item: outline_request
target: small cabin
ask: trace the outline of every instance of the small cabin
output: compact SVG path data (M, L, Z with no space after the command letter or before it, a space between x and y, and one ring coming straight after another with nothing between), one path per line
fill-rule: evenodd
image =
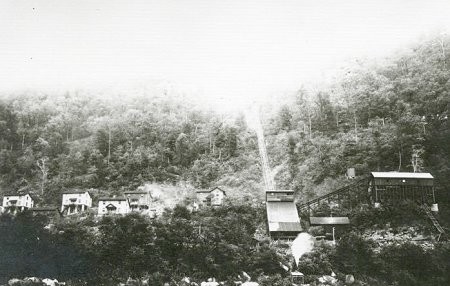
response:
M396 202L397 201L410 200L424 203L435 204L434 184L434 177L429 173L420 173L398 172L371 172L369 180L369 194L372 200L375 204Z
M226 192L220 188L218 187L213 188L213 189L205 191L197 191L196 193L198 201L206 205L213 206L220 206L223 204L226 194Z
M108 215L124 215L130 212L130 208L128 199L124 197L102 197L104 198L99 198L98 207L98 214L99 216Z
M90 193L87 191L75 190L67 191L62 193L62 201L61 212L70 215L79 213L83 212L92 207L92 199Z
M138 212L144 214L149 214L150 205L151 201L151 196L149 192L145 191L126 191L128 192L124 192L124 196L128 199L130 207L130 211L133 212Z
M34 206L34 201L32 197L29 193L25 193L27 194L9 194L4 196L3 199L2 205L4 213L5 212L14 214L18 212L24 211Z

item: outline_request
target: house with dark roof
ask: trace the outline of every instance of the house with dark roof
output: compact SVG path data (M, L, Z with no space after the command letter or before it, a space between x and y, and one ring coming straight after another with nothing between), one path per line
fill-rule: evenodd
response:
M220 188L216 187L210 190L200 190L196 192L197 199L199 203L210 206L219 206L223 205L226 194L226 192Z
M130 212L130 207L128 199L124 197L101 197L103 198L99 198L98 207L98 214L99 216L108 215L124 215Z
M83 212L92 207L92 199L88 191L78 190L69 191L63 192L62 197L62 201L61 212L70 215L79 213Z
M137 190L139 191L128 191L124 192L124 196L128 199L130 207L130 211L133 212L139 212L139 213L148 215L150 212L151 196L149 192L147 191L141 191Z

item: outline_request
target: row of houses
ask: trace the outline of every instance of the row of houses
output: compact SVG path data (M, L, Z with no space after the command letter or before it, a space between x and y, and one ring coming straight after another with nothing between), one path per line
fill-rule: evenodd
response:
M57 211L62 214L67 215L80 214L92 208L93 202L91 195L89 191L67 191L62 194L62 201L60 210L54 207L35 207L33 196L30 193L5 195L2 203L2 212L6 212L14 214L21 211L30 210L34 212L49 213L47 212ZM115 214L120 215L136 212L152 217L156 217L156 208L152 206L153 199L150 192L141 190L135 191L125 191L122 196L104 197L99 197L97 213L100 216ZM217 187L210 190L196 192L196 200L201 204L212 206L222 206L226 192ZM195 201L194 205L198 207L198 205Z

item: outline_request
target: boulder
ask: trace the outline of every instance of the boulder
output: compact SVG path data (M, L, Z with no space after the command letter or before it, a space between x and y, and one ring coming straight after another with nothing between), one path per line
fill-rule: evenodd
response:
M13 278L9 280L8 283L9 286L22 286L23 284L23 280L15 278Z
M346 275L345 279L345 283L346 285L350 285L354 283L355 281L354 276L352 275Z

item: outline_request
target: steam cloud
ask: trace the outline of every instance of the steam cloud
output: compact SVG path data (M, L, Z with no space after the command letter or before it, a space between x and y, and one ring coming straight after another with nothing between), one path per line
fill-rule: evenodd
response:
M299 233L297 237L293 242L291 248L296 264L298 267L299 260L304 254L309 252L313 250L314 244L314 240L312 236L310 234L306 233Z

